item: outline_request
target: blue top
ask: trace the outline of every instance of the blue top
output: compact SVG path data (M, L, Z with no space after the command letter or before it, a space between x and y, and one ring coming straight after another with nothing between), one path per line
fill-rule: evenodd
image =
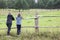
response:
M17 25L21 25L22 19L22 17L16 17L16 23Z

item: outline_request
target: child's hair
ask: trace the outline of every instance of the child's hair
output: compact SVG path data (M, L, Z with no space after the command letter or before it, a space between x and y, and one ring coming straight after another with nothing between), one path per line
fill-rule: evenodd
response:
M20 15L22 14L18 14L18 17L22 16Z

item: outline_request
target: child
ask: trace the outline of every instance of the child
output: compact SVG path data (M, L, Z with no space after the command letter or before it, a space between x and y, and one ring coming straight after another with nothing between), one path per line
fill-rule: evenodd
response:
M21 32L21 26L22 18L20 14L18 14L17 18L16 16L16 20L17 30L17 34L18 36Z

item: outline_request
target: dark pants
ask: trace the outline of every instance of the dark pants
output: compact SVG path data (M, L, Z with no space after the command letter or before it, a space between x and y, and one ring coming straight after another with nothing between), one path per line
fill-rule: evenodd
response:
M21 25L17 25L17 35L19 35L21 31Z
M10 35L11 25L13 24L7 23L8 31L7 30L7 35Z

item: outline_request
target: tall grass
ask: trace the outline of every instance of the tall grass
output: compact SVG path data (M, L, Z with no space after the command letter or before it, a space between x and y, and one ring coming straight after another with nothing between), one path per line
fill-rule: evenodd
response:
M56 31L56 32L52 31L50 32L50 31L45 31L45 32L39 31L38 33L35 32L33 30L32 31L29 31L29 32L25 30L24 30L21 32L20 36L18 36L16 35L16 30L15 29L11 31L11 33L10 36L8 36L6 34L7 31L5 30L0 31L0 40L60 40L60 32L59 31ZM33 31L33 32L32 31Z

